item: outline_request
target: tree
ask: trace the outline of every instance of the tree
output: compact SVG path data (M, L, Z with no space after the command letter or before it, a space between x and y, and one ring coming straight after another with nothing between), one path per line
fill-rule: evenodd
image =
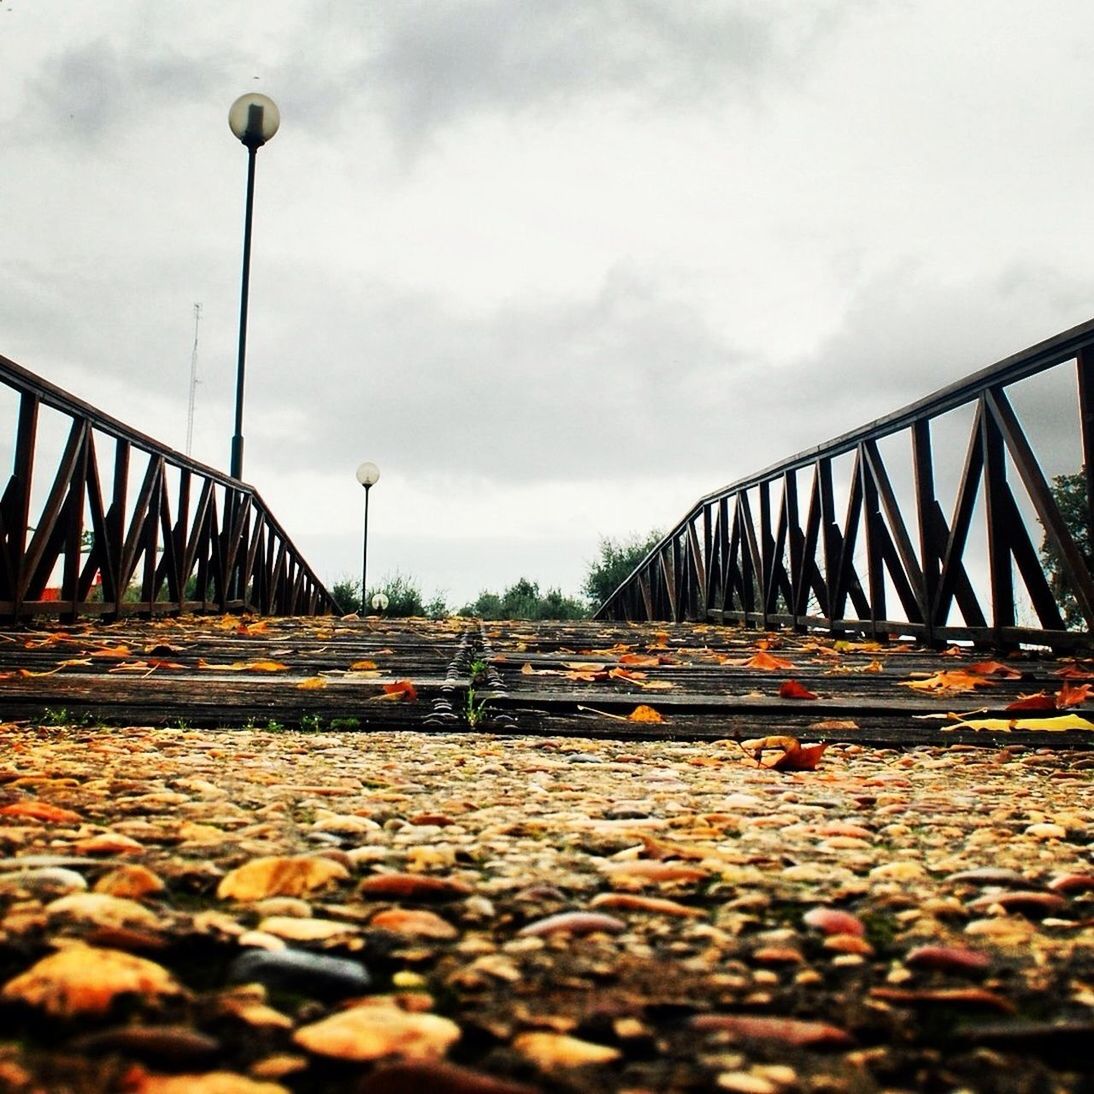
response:
M545 594L541 594L538 583L522 577L502 593L484 590L475 601L460 610L460 615L478 617L484 619L561 620L585 618L588 614L586 606L577 599L564 596L559 588L549 589Z
M630 574L638 564L665 536L661 530L653 529L643 536L636 533L620 539L601 537L599 545L599 557L590 564L582 590L596 608L601 606Z
M1094 551L1092 547L1090 513L1087 495L1085 467L1074 473L1058 475L1053 478L1051 490L1065 523L1085 561L1088 569L1094 569ZM1068 628L1079 629L1085 628L1085 621L1065 572L1063 560L1050 542L1047 533L1043 538L1040 554L1049 583Z

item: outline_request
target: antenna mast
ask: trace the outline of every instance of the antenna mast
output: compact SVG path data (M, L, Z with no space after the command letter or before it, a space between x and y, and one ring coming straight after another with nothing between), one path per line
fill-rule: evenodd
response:
M202 307L201 303L194 303L194 338L192 351L190 381L187 431L185 452L187 456L191 455L195 409L196 389L198 383L197 372L198 350L198 330Z

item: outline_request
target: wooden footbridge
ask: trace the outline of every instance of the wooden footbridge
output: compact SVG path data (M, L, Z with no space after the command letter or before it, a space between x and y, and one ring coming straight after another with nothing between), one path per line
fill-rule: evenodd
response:
M0 412L11 411L11 472L0 505L0 718L205 726L277 724L300 729L393 727L523 733L742 739L793 734L814 740L1020 742L1089 743L1094 726L1084 716L1094 663L1086 658L1094 615L1089 516L1094 487L1094 331L1094 320L998 363L896 413L702 498L587 623L549 624L338 618L336 604L254 489L159 444L0 357Z

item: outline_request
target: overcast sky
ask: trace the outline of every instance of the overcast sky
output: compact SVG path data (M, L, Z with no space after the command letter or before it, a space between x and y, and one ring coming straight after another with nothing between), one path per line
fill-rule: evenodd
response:
M325 580L359 573L362 495L353 471L366 458L382 468L370 515L370 578L400 570L457 604L525 576L576 593L599 539L673 524L701 494L882 414L1094 314L1094 5L1084 0L343 0L0 0L0 353L169 444L185 448L195 305L201 303L193 456L226 469L232 428L246 152L226 126L236 96L258 90L278 102L282 130L258 155L245 415L245 473Z

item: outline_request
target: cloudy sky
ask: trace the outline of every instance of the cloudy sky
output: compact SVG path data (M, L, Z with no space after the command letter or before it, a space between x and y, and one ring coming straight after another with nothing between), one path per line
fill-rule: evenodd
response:
M1094 314L1094 6L1086 0L620 0L0 0L0 353L171 445L185 447L196 302L201 304L193 456L226 469L232 425L246 152L227 129L227 108L239 94L258 90L278 102L282 130L259 154L247 370L245 473L326 580L358 573L362 495L353 471L366 458L382 467L370 514L370 578L399 570L457 604L525 576L576 593L599 539L673 524L701 494L882 414Z

